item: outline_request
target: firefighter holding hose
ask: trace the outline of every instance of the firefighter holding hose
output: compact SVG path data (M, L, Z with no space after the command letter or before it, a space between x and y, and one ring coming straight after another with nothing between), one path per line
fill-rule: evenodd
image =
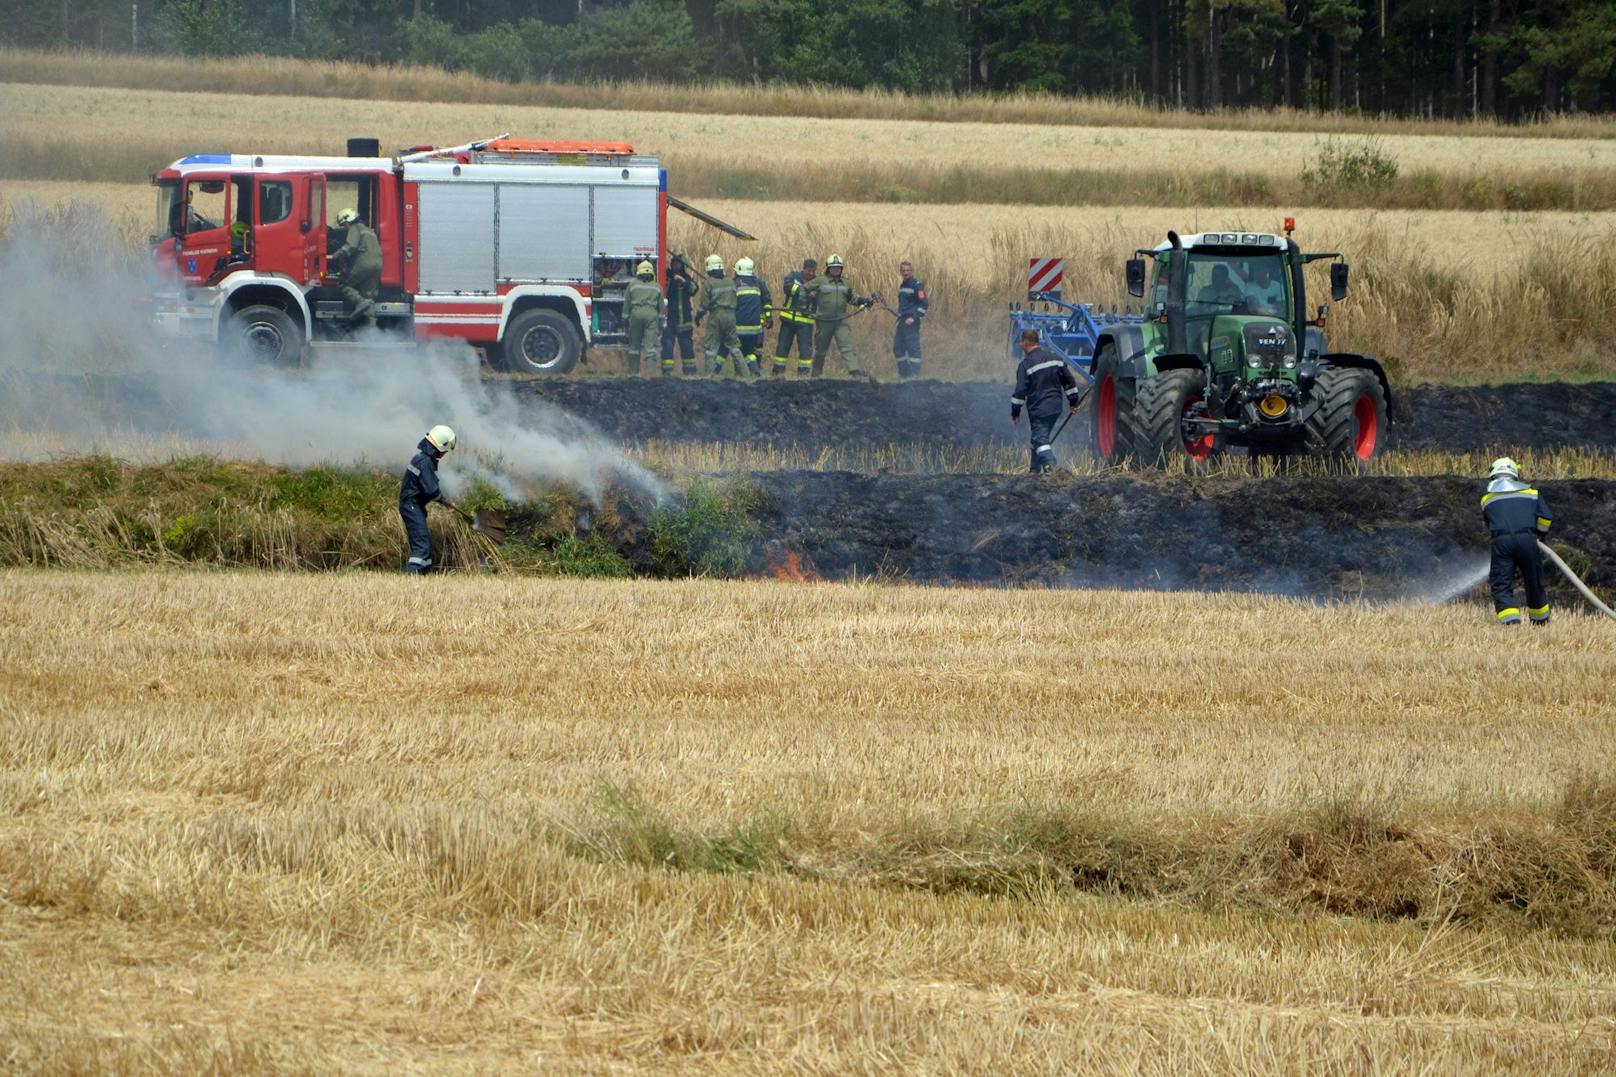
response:
M826 355L833 341L836 345L851 377L860 378L864 376L853 348L852 331L847 321L857 312L872 305L873 299L858 296L844 276L844 261L839 254L831 254L826 261L824 273L812 281L808 287L809 295L814 304L815 330L815 347L811 370L814 378L822 375Z
M1514 626L1522 623L1521 611L1515 601L1515 579L1518 571L1525 585L1528 618L1534 626L1546 625L1550 619L1551 609L1545 586L1539 536L1546 536L1552 523L1551 513L1538 490L1520 479L1519 466L1506 456L1494 461L1490 470L1488 487L1480 503L1491 538L1490 584L1498 624Z
M789 273L783 278L780 314L780 328L773 365L773 376L784 375L794 343L797 351L797 375L801 377L811 375L814 326L813 304L808 297L808 287L818 274L816 259L804 259L801 270Z
M1023 406L1027 408L1031 440L1031 472L1036 473L1053 470L1055 461L1052 444L1055 425L1064 408L1075 414L1082 398L1081 390L1066 362L1040 346L1038 330L1029 328L1022 331L1019 341L1024 355L1018 363L1016 385L1011 400L1011 423L1018 424Z

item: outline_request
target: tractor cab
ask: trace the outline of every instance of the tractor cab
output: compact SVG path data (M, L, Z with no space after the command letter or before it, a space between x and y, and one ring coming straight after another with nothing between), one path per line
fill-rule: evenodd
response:
M1331 296L1338 301L1347 295L1348 268L1336 252L1303 253L1291 237L1293 222L1287 218L1285 233L1213 232L1182 236L1169 231L1167 241L1136 253L1125 268L1129 293L1147 300L1147 318L1138 329L1103 336L1094 362L1097 390L1096 453L1107 462L1129 455L1151 460L1177 451L1199 459L1227 449L1284 453L1316 452L1367 460L1378 450L1391 388L1379 363L1369 356L1328 352L1324 338L1325 306L1309 317L1303 268L1311 262L1330 258Z

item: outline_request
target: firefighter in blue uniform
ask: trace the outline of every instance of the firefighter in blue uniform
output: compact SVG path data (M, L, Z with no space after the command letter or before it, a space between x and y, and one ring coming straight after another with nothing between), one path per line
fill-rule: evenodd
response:
M418 451L405 470L399 496L399 510L409 542L409 556L404 569L405 574L421 574L430 572L433 566L432 550L427 521L427 506L436 499L452 510L457 508L456 503L442 496L437 475L437 463L456 444L456 435L450 427L441 424L433 426L417 445Z
M805 377L811 374L814 326L813 304L808 295L808 285L817 275L817 259L809 258L804 260L801 270L788 273L783 280L780 313L780 327L773 365L773 376L784 375L794 342L798 358L798 375Z
M773 323L773 296L765 283L755 275L755 264L751 258L741 257L734 265L736 296L737 294L736 329L750 376L757 377L761 372L759 353L763 351L765 329Z
M693 300L701 288L691 274L683 255L673 254L669 261L666 280L666 300L660 352L662 375L667 378L673 374L675 342L679 348L683 376L694 376L697 372L693 332Z
M900 379L918 378L921 368L921 321L928 312L929 304L925 284L914 277L912 263L905 259L900 265L901 280L899 285L897 319L893 348Z
M1540 536L1546 536L1553 520L1541 493L1521 480L1518 465L1508 457L1495 460L1489 472L1489 484L1480 504L1492 539L1490 582L1498 623L1505 625L1519 625L1522 620L1520 608L1515 604L1515 579L1518 571L1525 585L1528 617L1533 625L1546 625L1550 619L1550 602L1545 588L1542 558L1538 544Z
M1011 423L1019 423L1022 407L1027 408L1031 439L1031 471L1035 473L1053 469L1055 463L1051 440L1056 423L1065 409L1075 413L1081 401L1081 391L1067 363L1040 346L1038 330L1026 328L1019 338L1024 357L1018 363L1016 385L1011 400Z

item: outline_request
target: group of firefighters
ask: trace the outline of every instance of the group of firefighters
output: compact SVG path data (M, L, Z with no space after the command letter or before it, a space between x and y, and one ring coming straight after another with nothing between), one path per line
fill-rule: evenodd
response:
M757 275L754 260L745 256L734 261L732 278L717 253L706 258L704 275L699 278L681 254L669 258L664 289L657 287L653 263L642 260L624 291L624 314L627 328L628 370L636 375L650 365L653 349L658 349L663 377L674 375L676 348L684 377L699 374L694 330L703 329L702 351L709 374L723 374L727 367L738 377L761 376L766 332L778 317L779 329L772 366L773 376L783 375L795 350L798 377L822 376L826 354L834 342L850 377L863 376L848 322L855 314L879 304L896 317L893 351L901 379L917 378L921 371L921 323L930 308L926 289L907 260L899 264L898 309L886 305L879 292L860 297L845 276L845 261L838 253L828 256L823 272L812 257L783 278L779 305L768 285Z

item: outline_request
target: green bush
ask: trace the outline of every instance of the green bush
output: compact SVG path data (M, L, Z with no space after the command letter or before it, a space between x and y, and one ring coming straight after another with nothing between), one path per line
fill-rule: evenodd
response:
M1327 199L1335 195L1364 193L1388 189L1399 176L1398 160L1385 150L1379 139L1370 138L1354 143L1343 142L1331 137L1319 144L1317 157L1303 166L1301 176L1303 184L1312 194Z
M758 532L758 523L752 516L764 506L764 495L756 485L740 481L721 484L699 478L691 483L682 504L658 510L649 521L652 563L658 573L665 576L735 576L745 569Z

